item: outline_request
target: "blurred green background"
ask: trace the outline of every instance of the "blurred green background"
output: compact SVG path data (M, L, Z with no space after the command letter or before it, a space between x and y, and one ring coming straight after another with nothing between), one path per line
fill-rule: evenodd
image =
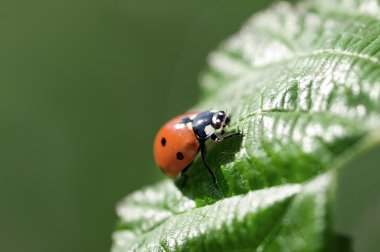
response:
M155 167L152 155L152 141L157 130L166 120L185 111L196 102L198 93L197 77L204 65L207 54L222 40L238 30L240 26L253 12L266 7L272 1L183 1L165 0L161 1L145 0L114 1L84 0L37 0L33 1L2 0L0 4L0 28L1 32L0 49L0 107L1 115L0 138L0 251L108 251L111 244L111 234L116 220L114 209L116 202L130 192L162 178L161 172Z

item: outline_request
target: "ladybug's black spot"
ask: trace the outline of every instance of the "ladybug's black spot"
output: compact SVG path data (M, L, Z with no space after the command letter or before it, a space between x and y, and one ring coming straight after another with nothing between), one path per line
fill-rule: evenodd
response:
M178 160L183 160L184 158L184 156L182 152L177 152L176 156Z
M163 146L167 145L166 144L166 139L164 136L161 140L162 147Z

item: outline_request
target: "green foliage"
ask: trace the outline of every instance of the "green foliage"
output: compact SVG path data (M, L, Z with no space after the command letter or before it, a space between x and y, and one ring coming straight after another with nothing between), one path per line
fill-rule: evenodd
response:
M114 235L113 251L219 251L223 250L298 251L338 250L349 243L334 233L332 209L334 203L337 177L345 165L380 142L378 133L380 105L380 7L377 1L310 1L293 4L280 2L268 10L255 15L243 27L241 31L225 42L209 56L209 66L201 76L202 97L195 109L226 108L233 116L231 131L239 129L245 133L245 137L208 145L209 154L208 161L215 171L221 189L216 188L200 160L196 159L189 172L186 184L180 177L174 182L167 180L126 197L118 206L119 226Z

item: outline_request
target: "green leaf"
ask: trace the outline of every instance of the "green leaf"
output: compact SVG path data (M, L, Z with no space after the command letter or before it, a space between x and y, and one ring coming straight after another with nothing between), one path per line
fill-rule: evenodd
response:
M320 225L325 222L327 211L322 207L316 211L309 211L309 209L318 208L321 201L328 201L326 192L331 182L331 174L326 174L319 177L303 186L297 184L279 186L261 190L253 191L242 196L235 196L221 200L211 205L198 208L194 208L191 201L178 197L179 192L171 188L179 201L169 209L163 196L160 186L133 194L125 199L118 207L118 213L122 220L120 231L115 233L114 237L116 241L114 251L124 251L145 250L164 251L187 250L200 251L205 250L210 251L231 250L235 248L244 249L256 249L261 250L287 247L290 251L303 250L309 246L311 241L316 248L321 246L323 232L320 232ZM300 234L309 238L307 244L303 241L292 243L288 241L295 240ZM278 230L283 230L284 234L280 237L276 235ZM308 219L307 226L301 223ZM298 215L304 216L301 220Z
M216 175L220 188L216 187L200 159L196 159L188 172L186 182L181 176L174 182L167 180L126 197L118 206L119 225L114 234L113 251L220 251L224 250L293 251L348 250L348 240L337 235L335 230L332 211L335 200L335 190L341 171L359 155L380 144L379 130L380 117L380 5L376 0L360 1L345 0L313 1L309 0L293 4L281 2L264 11L253 16L238 33L230 38L209 56L209 66L201 76L202 94L200 103L193 108L200 111L211 108L227 109L233 116L230 131L242 130L245 137L208 144L208 160Z

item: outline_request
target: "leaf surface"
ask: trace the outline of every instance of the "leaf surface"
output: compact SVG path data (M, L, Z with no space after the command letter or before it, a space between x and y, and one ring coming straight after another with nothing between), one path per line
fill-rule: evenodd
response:
M200 111L212 108L227 109L233 116L230 131L243 130L245 137L232 139L219 143L209 143L207 159L216 174L220 187L216 188L200 159L196 159L189 171L186 183L180 177L174 183L168 180L127 197L118 205L119 225L114 235L113 251L212 251L228 250L287 251L317 251L325 249L338 249L340 245L334 232L331 212L338 169L361 153L379 144L378 131L380 123L380 9L378 1L310 1L294 3L281 2L264 11L253 16L239 32L223 43L209 57L209 64L201 77L202 94L199 104L193 108Z

